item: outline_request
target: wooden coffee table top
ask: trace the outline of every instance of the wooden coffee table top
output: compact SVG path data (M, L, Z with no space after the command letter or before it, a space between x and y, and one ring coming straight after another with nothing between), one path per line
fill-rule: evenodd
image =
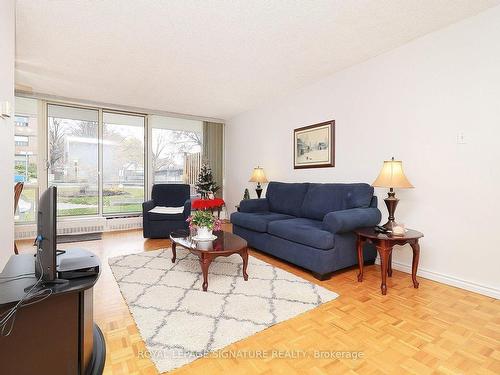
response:
M232 233L223 231L213 232L218 238L212 241L196 241L192 239L188 230L183 230L179 231L171 232L170 239L178 245L183 247L191 251L196 251L212 253L217 253L218 255L235 253L247 247L247 241L240 237Z

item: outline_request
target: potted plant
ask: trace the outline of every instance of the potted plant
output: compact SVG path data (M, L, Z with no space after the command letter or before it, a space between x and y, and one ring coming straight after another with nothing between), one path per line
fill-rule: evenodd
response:
M218 218L214 217L210 211L204 210L198 210L193 213L187 220L189 224L189 229L196 228L197 230L197 235L198 239L205 239L209 240L213 239L213 231L221 231L221 222Z

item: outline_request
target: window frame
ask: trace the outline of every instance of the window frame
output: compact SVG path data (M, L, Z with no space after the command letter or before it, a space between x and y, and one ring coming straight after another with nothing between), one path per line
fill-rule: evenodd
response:
M44 142L43 147L44 153L43 158L44 156L44 188L39 187L39 196L49 185L49 175L48 171L50 167L49 162L49 141L48 137L49 131L49 106L55 106L97 111L98 113L98 120L97 124L98 132L97 136L98 146L98 161L99 159L99 146L101 142L99 138L100 119L99 114L100 109L96 107L68 103L49 101L43 101L44 112L43 119L44 127L43 125ZM57 220L65 221L66 220L73 220L76 218L96 218L100 217L100 209L101 205L100 203L102 196L99 185L100 174L99 167L99 160L98 163L98 179L97 183L98 191L97 195L98 201L98 207L97 214L69 215L65 215L63 216L57 215Z
M40 192L40 178L44 175L40 173L41 169L41 161L43 157L43 150L41 149L40 136L41 123L40 119L41 101L37 98L28 97L20 95L15 95L15 98L29 99L36 102L36 113L17 112L16 110L14 113L14 129L15 136L27 137L28 141L27 145L19 145L18 147L28 147L36 145L36 151L34 154L30 151L16 151L16 143L14 138L14 171L20 157L27 158L25 162L32 156L36 157L36 182L24 181L23 194L28 190L33 190L34 192L35 213L32 220L20 221L14 220L14 226L31 225L36 224L36 207L38 207L38 200ZM35 134L16 134L19 127L21 132L30 127L30 118L36 118L36 130ZM21 124L15 120L20 117L27 120Z
M148 130L148 115L143 113L123 111L106 108L100 108L99 125L98 127L99 131L99 170L98 174L99 176L99 215L106 218L127 217L137 217L142 215L142 207L139 211L118 213L105 213L104 210L103 193L104 189L103 168L103 161L104 119L104 113L118 114L143 117L144 125L143 135L144 139L143 155L144 161L144 170L143 193L144 201L148 201L149 182L147 170L149 172L149 160L147 152L149 143Z

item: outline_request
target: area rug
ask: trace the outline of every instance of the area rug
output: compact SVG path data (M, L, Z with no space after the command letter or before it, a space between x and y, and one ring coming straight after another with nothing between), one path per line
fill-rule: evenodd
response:
M209 267L208 292L202 292L202 272L197 257L186 250L178 247L176 263L171 263L172 251L168 249L132 254L109 259L111 269L147 348L147 353L138 353L151 358L159 372L169 371L254 334L278 323L303 313L338 297L335 293L250 256L247 271L250 278L245 282L242 275L242 261L239 255L216 258Z

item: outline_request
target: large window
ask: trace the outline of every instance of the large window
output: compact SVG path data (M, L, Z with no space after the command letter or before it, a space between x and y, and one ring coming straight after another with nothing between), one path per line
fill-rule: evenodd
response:
M144 139L145 117L136 115L108 112L103 112L103 214L111 214L140 212L142 203L144 199L145 163Z
M16 108L14 137L15 148L14 183L20 182L24 183L24 188L19 201L17 210L15 214L15 221L20 223L33 222L36 220L35 214L38 200L38 148L37 144L38 124L37 120L38 108L38 103L36 99L16 98L15 108Z
M67 216L97 215L99 211L98 176L98 110L56 105L49 104L48 109L48 132L47 136L48 142L48 178L49 186L54 185L58 187L58 216Z
M161 116L151 116L151 158L153 178L153 183L186 183L191 185L195 184L200 169L202 157L201 157L203 133L202 121L189 120L165 117Z
M24 188L16 213L16 223L35 223L39 191L49 186L58 186L58 216L63 217L136 215L140 213L153 183L186 183L192 185L192 194L202 162L204 126L202 121L141 114L94 107L88 107L16 96L15 131L15 182L24 182Z

